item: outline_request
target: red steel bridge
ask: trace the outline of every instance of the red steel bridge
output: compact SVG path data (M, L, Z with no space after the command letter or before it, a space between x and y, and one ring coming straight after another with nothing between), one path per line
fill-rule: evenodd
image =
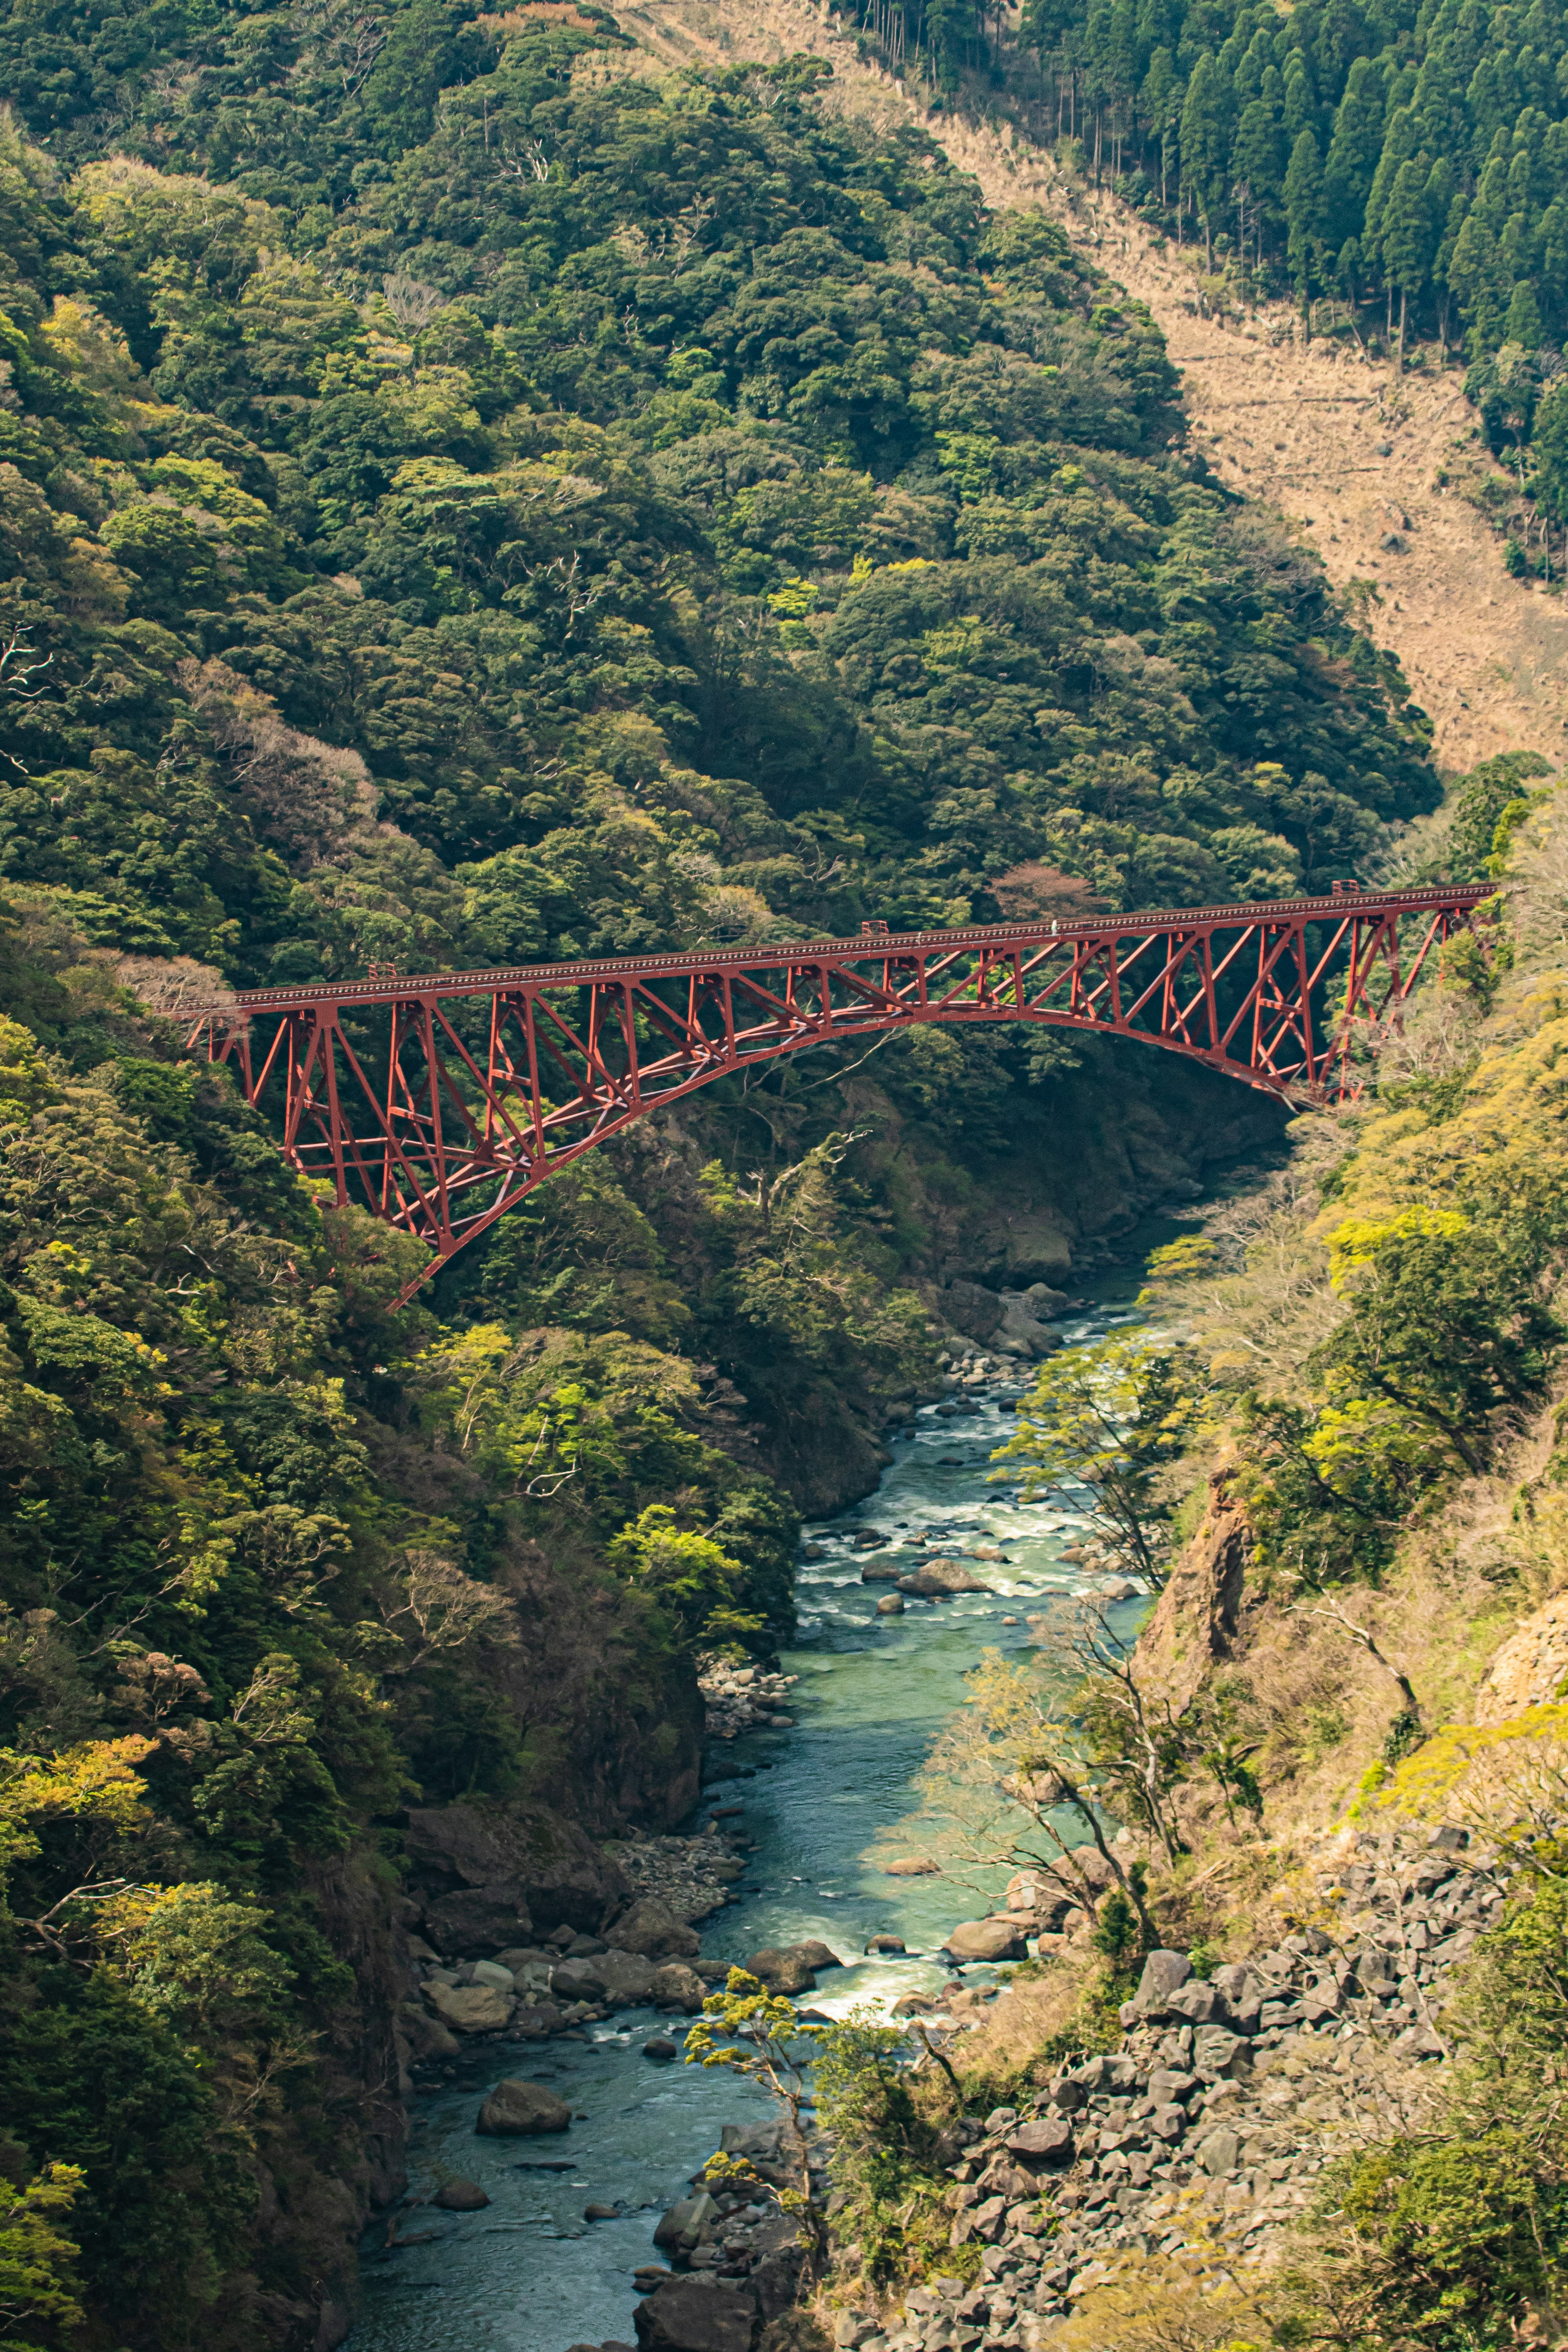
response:
M1475 884L1384 892L1336 886L1331 897L896 935L869 924L855 939L744 946L527 968L407 976L374 965L367 980L241 993L201 1014L189 1045L232 1070L247 1100L274 1116L290 1164L432 1247L431 1273L552 1172L640 1117L717 1078L804 1047L919 1024L1030 1020L1156 1045L1302 1106L1343 1102L1360 1091L1359 1046L1393 1021L1430 956L1492 890Z

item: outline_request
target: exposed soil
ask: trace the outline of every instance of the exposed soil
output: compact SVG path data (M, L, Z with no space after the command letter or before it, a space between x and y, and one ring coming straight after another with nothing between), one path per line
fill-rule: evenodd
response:
M1456 366L1440 369L1429 352L1403 374L1330 341L1302 341L1299 321L1281 305L1226 324L1200 315L1194 252L1176 253L1107 192L1084 187L1011 121L984 122L928 113L919 90L858 59L854 38L808 0L639 0L616 11L621 24L647 51L647 71L694 62L771 62L804 50L830 58L837 74L831 104L882 125L919 120L997 208L1039 205L1063 223L1079 248L1150 308L1184 378L1184 403L1193 436L1226 485L1274 506L1319 551L1331 583L1349 595L1370 635L1398 656L1415 698L1433 719L1436 762L1451 773L1507 748L1531 748L1559 764L1568 754L1568 605L1540 584L1509 578L1497 536L1463 495L1458 480L1491 470Z

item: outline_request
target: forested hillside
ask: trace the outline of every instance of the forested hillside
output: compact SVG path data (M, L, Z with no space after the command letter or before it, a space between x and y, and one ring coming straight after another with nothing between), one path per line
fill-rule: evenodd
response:
M1100 1196L1057 1217L1052 1249L1131 1215L1174 1163L1274 1129L1201 1075L1121 1073L1048 1039L906 1037L851 1085L827 1063L698 1107L548 1189L410 1312L385 1311L418 1252L296 1183L225 1079L183 1059L182 1010L216 987L847 929L867 915L927 925L1028 908L1268 896L1364 867L1437 792L1397 676L1333 610L1313 562L1187 458L1160 339L1037 216L994 218L921 134L873 141L819 107L815 66L650 79L607 17L536 4L499 17L416 0L400 8L12 10L0 81L15 110L3 156L4 1051L0 1062L0 1432L5 1488L0 1738L0 2143L26 2345L65 2341L79 2298L91 2343L163 2347L311 2342L366 2195L397 2177L386 1954L407 1806L492 1799L557 1858L631 1818L663 1824L693 1801L699 1648L772 1645L787 1622L796 1503L865 1488L883 1414L931 1371L938 1284L973 1270L1002 1151L1066 1130Z
M1042 137L1072 139L1083 166L1173 237L1202 247L1207 270L1222 272L1243 300L1289 294L1310 323L1402 356L1419 339L1470 362L1468 384L1494 454L1506 455L1543 517L1568 523L1568 394L1561 384L1568 315L1568 101L1563 16L1551 0L1522 5L1443 0L1314 0L1286 11L1248 0L1024 0L1016 49L1002 45L986 13L911 0L857 0L856 15L880 48L949 88L1009 79Z

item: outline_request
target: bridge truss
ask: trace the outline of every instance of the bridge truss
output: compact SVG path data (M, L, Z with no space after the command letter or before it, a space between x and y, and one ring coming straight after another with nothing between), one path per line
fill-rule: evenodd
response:
M1336 1104L1360 1091L1363 1045L1394 1021L1432 953L1491 894L1488 886L1447 886L1048 923L896 935L868 925L857 939L410 977L374 967L368 980L239 994L201 1014L189 1047L231 1068L247 1101L274 1116L286 1158L302 1173L431 1246L430 1273L550 1175L637 1118L715 1079L802 1048L920 1024L1033 1021L1159 1045L1301 1106Z

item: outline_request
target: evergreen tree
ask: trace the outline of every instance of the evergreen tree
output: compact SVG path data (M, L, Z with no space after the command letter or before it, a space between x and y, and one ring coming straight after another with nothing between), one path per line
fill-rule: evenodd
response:
M1181 162L1184 184L1190 190L1204 229L1206 258L1212 268L1212 240L1215 225L1224 211L1231 184L1229 169L1229 135L1224 77L1211 51L1200 57L1189 79L1180 126Z
M1310 130L1303 130L1294 142L1286 175L1284 195L1288 229L1288 256L1292 279L1304 319L1310 319L1311 292L1320 264L1322 205L1322 169L1317 142Z
M1380 241L1382 263L1385 280L1398 293L1400 305L1395 368L1403 371L1408 307L1425 289L1437 241L1427 202L1428 170L1424 158L1415 157L1402 165L1394 179L1384 213Z
M1331 244L1339 245L1351 236L1359 237L1382 147L1384 129L1384 79L1380 62L1359 57L1351 67L1343 96L1338 108L1324 168L1324 234Z

